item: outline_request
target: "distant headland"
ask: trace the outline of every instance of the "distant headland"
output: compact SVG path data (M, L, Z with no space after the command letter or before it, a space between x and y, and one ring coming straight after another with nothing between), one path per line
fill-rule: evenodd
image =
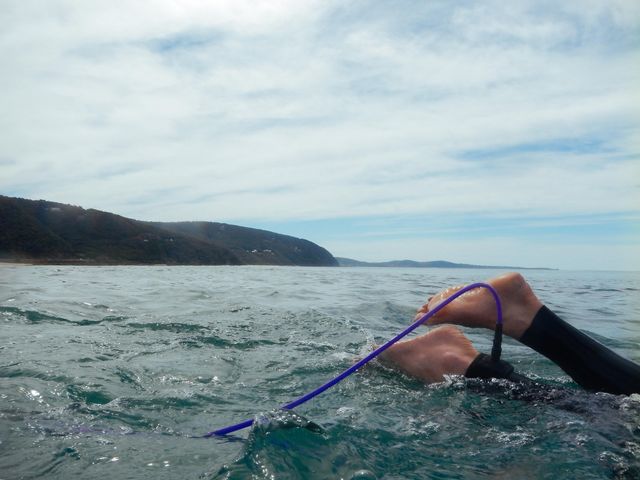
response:
M384 267L407 268L449 268L472 269L489 269L516 270L557 270L550 268L525 267L509 266L500 266L480 265L457 263L442 260L434 261L424 261L424 262L409 260L399 260L380 262L365 262L342 257L335 257L341 267Z
M337 266L338 262L329 251L307 240L262 230L215 222L144 222L97 210L42 200L30 200L0 195L0 261L43 264L98 265L129 265L152 264L185 265L284 265L307 266Z

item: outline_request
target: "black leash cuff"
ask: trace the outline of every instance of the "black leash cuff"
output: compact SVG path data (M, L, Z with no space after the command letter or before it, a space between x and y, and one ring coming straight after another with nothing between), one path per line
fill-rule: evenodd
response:
M494 361L491 356L483 353L480 353L469 366L464 374L468 378L479 378L483 379L498 378L512 379L514 372L514 367L507 362L502 360Z

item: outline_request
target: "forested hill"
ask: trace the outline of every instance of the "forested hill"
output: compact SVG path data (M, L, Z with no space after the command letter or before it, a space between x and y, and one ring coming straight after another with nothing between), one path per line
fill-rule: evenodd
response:
M57 264L160 264L183 265L274 265L337 266L337 261L327 250L309 241L267 231L213 222L188 222L168 223L139 221L102 211L42 200L28 200L0 195L0 260L7 260Z
M307 240L297 238L268 231L215 222L177 222L171 223L155 222L148 224L170 232L226 248L243 264L303 265L312 266L318 265L331 266L338 266L337 260L325 249Z

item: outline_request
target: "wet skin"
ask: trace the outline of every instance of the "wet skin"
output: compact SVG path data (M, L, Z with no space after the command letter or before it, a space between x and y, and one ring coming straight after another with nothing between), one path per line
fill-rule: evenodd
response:
M432 330L422 336L393 345L379 357L382 362L397 369L410 376L428 383L441 382L447 374L463 375L478 353L470 341L457 327L446 325ZM486 281L498 291L503 309L504 333L518 340L530 325L535 315L542 305L522 275L515 273L509 273ZM428 325L435 325L444 323L485 328L493 330L496 319L496 306L493 296L485 289L476 289L466 293L448 305L429 320ZM464 286L459 286L446 289L430 298L418 311L416 318L431 310Z

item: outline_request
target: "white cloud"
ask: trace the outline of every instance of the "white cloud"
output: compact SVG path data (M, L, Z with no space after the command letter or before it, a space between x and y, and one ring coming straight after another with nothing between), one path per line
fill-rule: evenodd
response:
M0 190L5 193L68 202L148 219L275 220L390 215L431 215L442 211L545 216L638 211L638 117L640 74L640 49L635 38L640 22L637 1L548 2L481 2L463 6L441 3L308 2L292 1L158 1L93 3L66 1L4 3L0 9L0 53L3 59L0 92L2 141L0 145ZM594 147L578 147L592 140Z

